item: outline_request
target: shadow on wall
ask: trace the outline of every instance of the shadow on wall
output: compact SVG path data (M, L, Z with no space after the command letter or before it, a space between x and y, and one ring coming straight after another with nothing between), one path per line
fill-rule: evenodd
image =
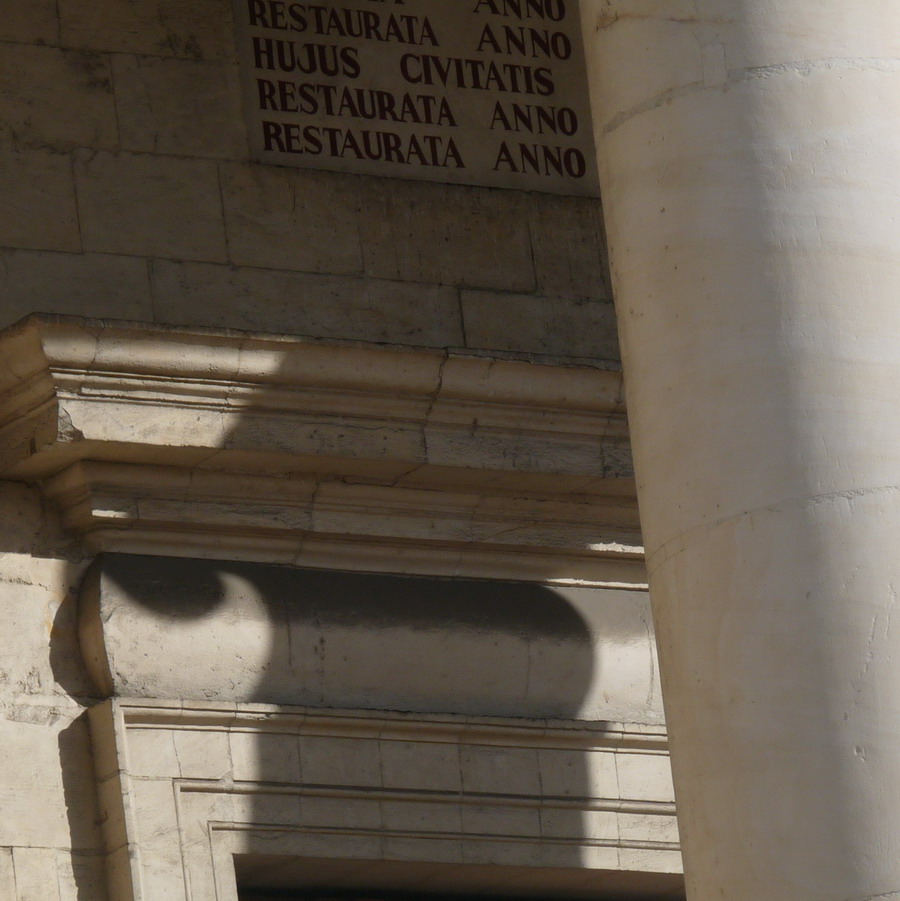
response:
M239 562L108 554L95 561L93 574L102 573L101 612L111 672L105 680L109 694L132 698L256 703L535 719L620 718L596 701L598 672L602 663L604 684L618 665L614 652L598 651L599 638L610 645L648 641L647 627L631 604L596 618L587 598L572 601L578 589L556 589L534 583L338 572ZM68 637L50 652L57 681L69 692L89 694L71 660L73 626L61 610L59 623ZM555 810L554 835L577 837L588 831L576 804ZM240 451L251 448L268 436L255 435L251 408L240 427L224 438L222 444ZM587 760L572 763L566 779L573 799L592 795ZM75 836L86 817L77 777L67 777L70 830ZM580 841L559 842L553 866L584 867ZM266 755L260 751L261 781L279 781L265 776ZM85 880L78 899L96 897ZM71 754L61 739L60 755Z
M111 672L107 688L114 695L135 698L283 704L314 707L402 711L414 713L563 720L584 717L601 662L584 605L573 603L566 591L531 583L335 572L250 563L107 554L94 563L108 593L100 599ZM637 617L630 615L602 625L603 638L648 639ZM558 810L553 834L578 837L587 831L580 810L575 806ZM251 409L239 428L224 438L223 445L243 451L268 437L255 434ZM57 680L64 688L77 689L81 676L73 675L68 642L52 655ZM577 798L591 795L587 761L571 766L567 778L570 795ZM579 841L560 842L553 866L578 868L584 865ZM77 780L71 778L66 797L73 836L81 827ZM265 753L260 752L261 781L265 779ZM79 885L79 900L93 896Z
M107 632L120 635L126 618L153 650L177 665L132 671L122 668L114 681L117 693L130 696L165 697L509 717L576 718L591 683L594 663L590 630L581 612L554 590L536 584L319 571L269 565L115 555L107 555L101 562L104 578L119 589L106 595ZM113 637L108 654L128 653Z
M94 565L102 571L100 600L115 693L126 696L255 702L437 714L576 719L594 676L594 652L591 633L583 614L556 590L534 584L317 571L270 565L106 554ZM554 834L573 838L585 832L578 806L555 811ZM511 791L500 783L517 779L515 770L505 771L508 753L513 763L522 750L498 748L490 752L490 767L499 767L496 792ZM579 840L559 842L552 855L555 867L583 866ZM566 778L570 793L576 798L590 795L588 773L575 762ZM277 775L265 778L266 754L259 750L260 781L280 781ZM492 832L496 827L487 822L474 831ZM149 650L151 665L140 666ZM262 809L253 821L266 822ZM362 892L380 887L360 886Z

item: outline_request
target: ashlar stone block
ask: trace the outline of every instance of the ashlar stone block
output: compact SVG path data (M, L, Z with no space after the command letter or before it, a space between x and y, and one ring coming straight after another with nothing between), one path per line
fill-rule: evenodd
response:
M129 755L128 767L130 775L137 777L164 776L173 779L180 778L182 773L178 750L175 744L176 734L167 730L153 729L134 730Z
M86 47L116 52L198 59L221 59L236 56L231 3L227 0L148 0L142 3L131 0L93 0L89 3L78 0L59 0L60 36L64 46Z
M537 751L528 748L484 747L463 746L460 751L464 791L479 793L531 794L538 795L541 791Z
M174 901L186 901L186 888L183 878L178 871L182 864L181 837L177 828L150 828L141 835L143 869L142 873L149 897L170 899ZM132 795L136 808L144 812L150 822L157 824L173 824L177 822L176 801L171 785L164 781L148 780L136 780L132 786ZM190 818L192 811L185 810L185 816Z
M233 731L228 736L232 766L233 777L235 781L258 781L291 784L301 782L301 767L298 737L293 734L269 734L262 736L258 733L249 731Z
M590 751L556 748L539 750L539 758L542 789L547 795L566 798L577 798L591 796L601 798L619 798L619 785L617 771L618 754L608 750Z
M0 743L3 749L4 768L0 780L0 805L4 813L0 828L0 846L35 847L66 847L71 841L57 743L57 729L49 728L47 724L22 723L5 719L0 721Z
M118 143L115 105L109 60L105 54L80 50L66 50L53 47L0 43L0 72L28 72L28 78L0 78L0 120L12 130L19 146L47 146L62 150L80 146L108 149L115 149Z
M107 881L104 855L99 852L90 855L72 854L61 851L57 857L57 873L59 890L61 901L76 901L80 898L88 898L92 901L104 901L107 897Z
M532 241L538 294L568 300L588 299L610 301L612 297L605 254L605 237L602 224L602 208L599 200L590 198L556 197L545 195L535 195L531 198L529 227Z
M3 311L4 324L12 323L24 316L35 312L56 313L98 318L108 317L149 322L153 318L149 275L147 261L139 258L105 254L60 253L47 251L0 250L0 276L4 284Z
M15 887L15 874L12 848L0 848L0 887L1 897L12 899L16 898Z
M431 346L461 346L463 342L457 290L451 287L384 280L303 273L251 267L157 260L150 265L157 319L190 325L217 326L329 338Z
M358 193L360 184L352 177L329 173L247 165L225 164L222 169L223 198L231 262L241 265L341 274L362 274L362 258Z
M319 797L312 795L303 797L300 802L300 814L303 825L316 828L376 830L381 829L383 825L380 804L376 805L365 799L349 798L345 796L335 797Z
M413 803L393 802L386 802L381 803L383 829L401 832L416 831L427 831L451 833L460 833L463 829L463 809L458 805L447 803L425 803L418 801Z
M506 191L384 180L374 184L364 203L361 231L366 273L373 277L528 292L535 287L534 268L522 195Z
M16 893L13 897L17 901L68 901L68 899L60 899L57 865L57 854L55 850L41 847L15 847L13 851L15 870Z
M461 299L467 344L471 348L487 349L581 358L604 361L617 369L619 355L613 303L600 300L581 300L495 292L462 290Z
M222 224L219 186L215 163L211 162L139 155L79 152L75 167L81 225L86 249L101 252L160 256L223 262L226 258L224 229Z
M116 100L123 148L133 151L226 159L247 158L247 139L242 117L240 87L235 64L221 61L115 55L113 64Z
M548 806L540 810L542 836L546 838L577 840L589 839L610 842L617 842L619 838L619 817L614 811L578 810Z
M620 758L617 762L617 766L620 790L623 797L641 800L661 799L674 800L671 769L667 756L660 754L631 754Z
M378 786L382 784L379 743L375 740L355 740L330 737L300 736L300 756L303 781L308 784L317 783L331 785Z
M70 251L79 251L81 247L71 162L67 156L45 151L0 152L0 196L3 200L5 214L0 219L0 246Z
M389 741L382 744L381 755L384 784L393 788L451 791L462 791L462 784L459 745L435 742Z
M463 842L457 839L439 839L431 838L428 844L430 861L437 864L455 865L463 862ZM382 854L385 859L399 861L416 860L421 857L421 846L417 840L390 836L382 839Z
M39 44L57 42L59 27L58 28L57 5L55 0L0 0L0 41L8 41Z
M676 819L672 816L640 815L620 816L619 829L620 836L623 841L635 840L639 837L645 841L648 839L662 843L670 843L675 847L679 839Z
M11 578L4 573L0 583L0 608L7 633L15 636L15 641L8 642L0 651L0 680L6 690L27 701L27 695L34 694L51 695L56 685L50 659L51 637L48 625L53 623L58 607L58 599L50 586L20 583L15 575ZM37 617L34 611L41 611Z

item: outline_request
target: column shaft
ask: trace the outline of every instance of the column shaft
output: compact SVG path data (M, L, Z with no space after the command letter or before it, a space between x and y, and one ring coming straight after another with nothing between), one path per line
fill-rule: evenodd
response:
M894 611L900 583L900 52L900 2L883 0L582 0L607 224L633 440L689 891L692 901L855 901L900 895L900 610Z

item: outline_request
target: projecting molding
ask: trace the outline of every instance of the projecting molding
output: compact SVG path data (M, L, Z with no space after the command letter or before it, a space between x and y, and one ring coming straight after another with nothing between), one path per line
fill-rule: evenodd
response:
M661 726L519 720L203 702L112 699L89 709L101 819L113 897L147 901L168 898L237 900L243 889L284 891L309 886L329 860L328 880L345 891L435 885L481 896L502 886L533 897L681 898L681 861L665 735Z
M641 584L644 576L620 374L590 367L550 365L449 352L51 317L33 317L0 334L0 476L38 482L61 509L65 523L92 549L242 558L346 568Z

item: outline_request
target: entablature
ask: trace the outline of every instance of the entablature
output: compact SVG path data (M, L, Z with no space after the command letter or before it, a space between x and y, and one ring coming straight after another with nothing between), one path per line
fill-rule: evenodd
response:
M597 368L481 356L470 353L57 317L31 317L0 335L0 476L38 482L88 549L238 558L327 567L643 585L645 581L620 373Z

